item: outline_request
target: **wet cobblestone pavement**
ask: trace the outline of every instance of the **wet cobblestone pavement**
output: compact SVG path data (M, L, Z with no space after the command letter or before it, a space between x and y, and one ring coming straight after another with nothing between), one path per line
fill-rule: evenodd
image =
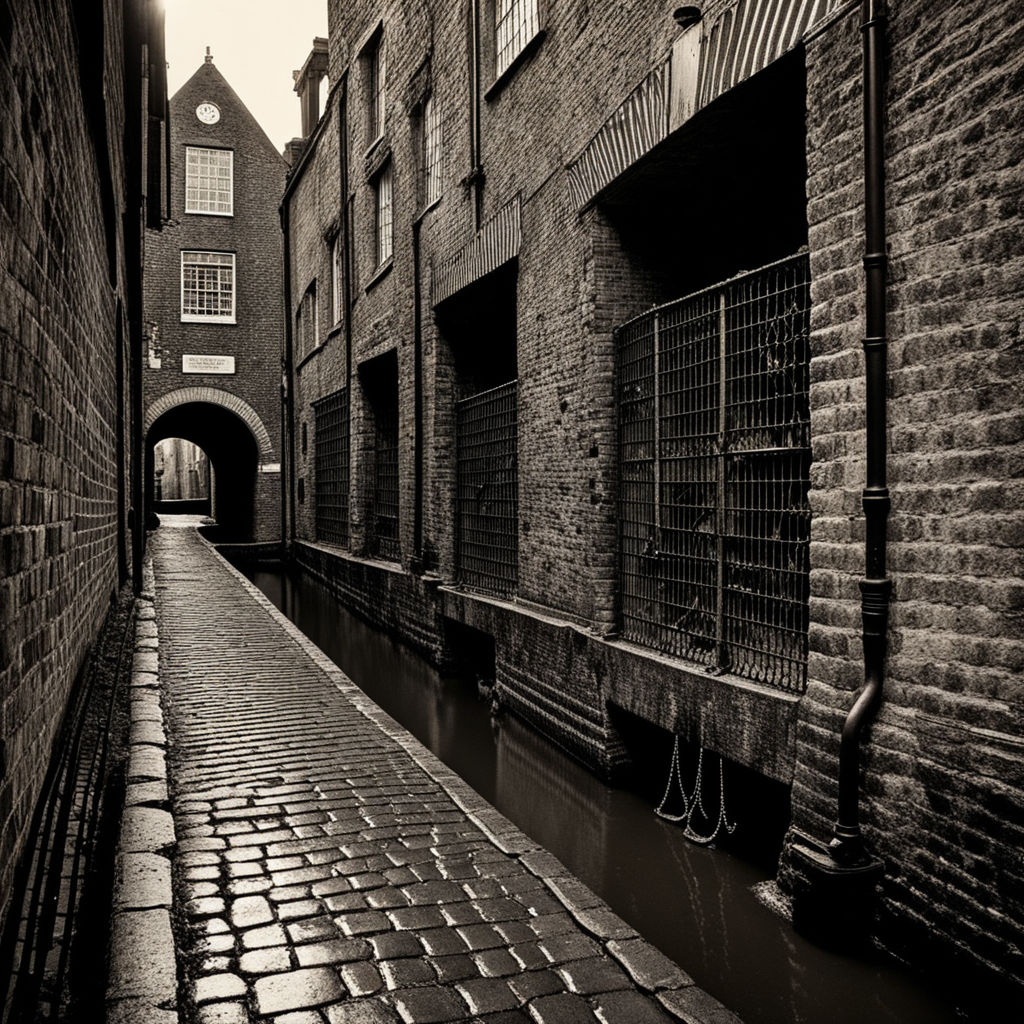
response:
M736 1018L617 917L554 858L503 818L375 705L191 529L161 529L152 537L160 679L168 737L167 757L174 824L173 869L181 1020L210 1024L271 1020L281 1024L424 1024L453 1021L638 1024L672 1021L736 1022Z

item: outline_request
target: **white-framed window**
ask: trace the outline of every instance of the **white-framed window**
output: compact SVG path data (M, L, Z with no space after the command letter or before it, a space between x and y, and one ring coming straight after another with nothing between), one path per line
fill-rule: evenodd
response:
M235 254L227 252L181 251L181 322L212 322L235 323Z
M495 76L500 77L538 32L540 27L538 0L496 0L495 13L495 43L496 63Z
M386 81L386 51L382 34L378 34L366 53L368 63L369 137L371 143L383 134L385 121Z
M185 212L221 216L233 216L233 150L219 149L186 146L185 186Z
M331 243L330 250L331 294L331 321L332 325L340 322L342 313L341 290L342 273L340 263L342 256L342 245L340 233L335 235Z
M431 95L424 102L422 114L423 142L424 202L428 207L439 201L442 196L442 140L440 116L437 103Z
M392 167L390 161L379 173L374 183L376 217L375 215L376 237L376 264L379 268L391 258L393 250L393 190Z

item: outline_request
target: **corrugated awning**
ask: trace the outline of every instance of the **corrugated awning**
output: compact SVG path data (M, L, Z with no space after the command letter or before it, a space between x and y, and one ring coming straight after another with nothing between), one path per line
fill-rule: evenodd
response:
M672 103L688 102L683 119L779 58L798 44L811 28L842 6L848 0L740 0L709 25L701 25L699 47L695 48L698 72L691 76L695 93L686 99L669 90L670 78L681 70L672 66L678 54L653 70L612 114L575 160L567 166L570 194L575 208L582 208L617 177L664 139L682 121L678 111L670 109Z

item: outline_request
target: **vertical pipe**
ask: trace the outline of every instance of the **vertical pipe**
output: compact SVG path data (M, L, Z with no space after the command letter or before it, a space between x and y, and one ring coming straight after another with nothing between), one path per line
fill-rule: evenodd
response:
M413 268L413 321L414 335L413 339L414 435L414 505L413 572L423 572L423 561L423 412L422 361L421 258L420 235L422 220L421 215L414 218L412 226Z
M862 498L865 520L865 575L861 582L865 685L846 718L840 742L838 817L829 851L836 862L848 866L867 860L859 823L860 738L868 718L882 697L891 582L886 575L886 526L890 503L886 477L886 386L887 382L886 289L887 268L885 219L884 136L884 78L883 55L886 17L884 0L862 0L862 20L864 83L865 287L866 482Z
M352 516L351 429L353 402L352 385L352 364L353 334L352 321L353 267L351 199L349 194L348 155L348 96L346 71L341 78L339 101L339 172L341 208L343 309L345 348L345 372L348 426L348 449L345 453L349 486L347 509L346 533L350 549L352 545Z
M474 213L474 231L480 230L482 215L482 184L480 114L480 21L480 0L472 0L471 9L471 56L470 79L470 157L471 167L468 175L462 184L471 184L473 191Z
M283 234L284 343L282 393L282 439L281 452L284 463L282 475L282 544L286 546L295 539L295 520L294 397L294 363L291 300L291 260L289 204L291 197L287 190L280 211Z

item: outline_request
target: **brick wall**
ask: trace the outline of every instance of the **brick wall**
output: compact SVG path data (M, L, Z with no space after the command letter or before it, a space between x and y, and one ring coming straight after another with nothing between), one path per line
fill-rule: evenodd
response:
M223 408L231 409L230 396L238 397L252 410L271 442L271 450L258 453L258 463L242 486L256 494L252 540L267 540L280 535L280 474L259 472L258 465L281 463L280 379L283 338L282 239L278 208L283 191L286 165L261 128L213 63L204 63L170 100L171 124L171 178L170 219L161 232L148 234L145 297L146 324L157 327L161 357L159 369L147 363L144 375L146 410L163 396L189 388L211 388L225 394ZM236 323L183 323L181 319L181 250L235 252ZM233 150L233 216L185 213L185 150L188 145ZM191 420L196 433L186 438L204 447L213 464L215 484L218 471L227 478L239 451L220 450L215 419L202 420L197 409ZM234 356L234 374L182 373L182 354ZM213 102L220 108L220 120L209 126L199 121L195 113L198 103ZM150 445L166 434L159 423L149 437Z
M348 174L353 212L353 370L393 348L399 363L402 562L409 567L413 508L413 218L421 214L424 414L424 545L432 568L446 582L455 575L453 405L467 374L448 317L472 309L465 291L430 308L431 267L464 249L477 227L518 194L522 205L522 245L513 264L519 403L519 578L517 605L441 590L442 614L495 635L499 697L596 765L617 757L608 701L692 738L703 725L708 745L776 779L793 779L793 826L827 839L835 814L838 731L862 679L858 580L863 570L860 491L863 484L861 47L857 5L849 4L798 48L682 127L582 214L571 203L564 169L632 89L665 58L677 29L666 7L638 3L544 5L544 36L500 83L489 78L486 38L480 115L482 186L465 180L471 170L469 21L447 5L330 4L332 81L348 74ZM891 569L896 589L886 701L865 745L865 816L869 842L886 861L884 936L895 947L905 921L982 961L996 962L998 943L1019 946L1019 873L1010 859L1019 814L1020 655L1020 433L1018 209L1020 155L1011 128L1019 114L1020 49L1010 5L973 3L938 13L916 0L893 4L889 117L890 333ZM596 640L616 627L617 476L613 328L646 307L793 251L807 242L812 266L812 525L809 677L806 698L781 698L723 676L713 678L615 641ZM325 148L294 188L294 219L312 217L319 254L306 255L309 268L325 258L336 157ZM444 135L443 199L423 212L418 181L417 105L428 90L439 108ZM394 173L395 243L391 269L375 277L372 179L386 160ZM358 556L369 471L362 462L372 432L356 375L352 403L353 552ZM365 47L380 25L387 50L387 115L382 139L370 139ZM346 378L341 332L300 370L304 408ZM785 220L751 219L777 197L755 191L770 173L777 174ZM479 351L498 344L486 311L473 310ZM773 168L775 131L785 138L786 170ZM308 508L299 535L312 536ZM957 933L960 912L975 923ZM726 4L705 8L709 23Z
M975 2L941 10L923 2L890 3L886 147L890 271L889 310L889 569L894 588L884 700L863 745L862 813L868 846L885 862L881 935L912 959L955 949L963 960L1024 978L1020 851L1024 798L1021 764L1024 589L1021 584L1023 430L1020 321L1024 252L1020 242L1021 140L1022 27L1013 4ZM808 192L813 288L811 659L809 692L802 704L793 790L793 823L799 830L827 840L835 813L838 733L863 677L857 580L863 573L863 525L859 506L864 477L862 321L862 218L859 17L856 11L808 46Z
M138 183L127 183L121 140L126 110L138 111L138 78L126 85L120 4L88 17L103 20L104 50L90 53L85 90L81 86L74 5L57 0L18 4L0 3L0 244L0 655L0 918L8 904L13 874L69 693L129 564L126 535L119 535L119 519L127 520L127 458L117 424L128 404L126 368L130 319L139 301L128 289L121 214L140 216ZM77 25L86 35L99 27L99 20ZM130 5L128 15L135 18L141 5Z

